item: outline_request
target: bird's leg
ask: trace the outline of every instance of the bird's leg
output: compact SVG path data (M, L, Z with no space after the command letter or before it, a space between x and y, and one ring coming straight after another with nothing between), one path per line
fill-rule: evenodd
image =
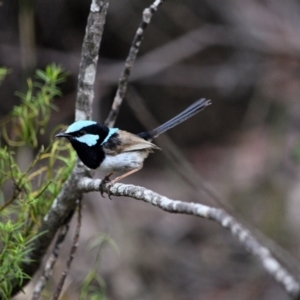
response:
M119 176L112 180L110 180L110 176L114 173L111 173L105 176L103 180L102 179L99 189L101 194L103 198L104 196L103 197L104 190L104 184L107 190L107 192L108 196L111 200L109 187L118 181L140 170L142 168L135 168L120 176Z
M104 186L111 181L110 178L111 175L112 177L113 173L110 173L108 174L102 179L100 184L99 186L99 190L102 197L105 198L103 194L104 192ZM111 199L110 196L109 194L109 198Z
M106 183L106 187L108 191L109 192L107 192L110 199L111 199L110 194L110 190L108 188L115 183L120 180L140 170L142 168L135 168L137 169L133 169L126 173L122 175L117 177L111 181L110 181Z
M133 169L126 173L122 175L117 177L108 183L110 185L111 185L124 178L140 170L142 168L135 168L137 169Z

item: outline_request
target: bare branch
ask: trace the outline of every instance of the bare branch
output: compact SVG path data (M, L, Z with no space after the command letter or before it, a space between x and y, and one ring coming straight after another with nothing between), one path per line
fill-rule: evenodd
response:
M165 1L163 0L155 0L154 3L144 10L142 20L137 30L131 45L127 59L126 58L124 69L119 79L118 87L112 106L110 113L105 122L105 125L109 127L113 127L119 112L121 105L126 93L129 77L134 64L142 42L144 35L144 33L148 25L149 25L154 14L157 10L160 5Z
M165 211L172 213L176 213L192 215L203 218L212 220L216 222L224 228L228 229L234 238L236 238L245 248L248 251L259 260L265 271L270 274L275 281L280 284L293 299L300 297L300 285L296 279L272 254L269 249L265 247L254 237L250 231L224 210L197 203L189 203L177 200L173 200L142 187L117 183L109 187L110 194L116 196L122 196L129 197L149 203ZM83 192L99 191L101 180L88 178L87 177L81 179L78 183L78 187Z
M66 236L69 230L70 225L70 221L73 215L73 210L72 212L63 226L61 226L60 231L58 235L54 246L51 254L48 258L43 271L36 285L35 286L33 294L31 300L38 300L40 297L45 285L52 273L52 271L58 257L60 248L65 239Z
M62 290L66 277L68 274L77 249L78 248L80 231L81 227L81 223L82 215L81 216L82 203L81 199L78 199L77 204L78 213L77 211L78 218L77 219L77 224L75 233L71 249L69 257L66 264L66 268L63 273L58 285L52 298L52 300L58 300Z
M94 85L96 76L98 57L99 49L105 22L106 15L108 7L108 0L93 0L90 8L90 12L87 23L86 31L83 43L77 88L76 108L75 119L78 120L90 119L92 115L92 104L94 97Z

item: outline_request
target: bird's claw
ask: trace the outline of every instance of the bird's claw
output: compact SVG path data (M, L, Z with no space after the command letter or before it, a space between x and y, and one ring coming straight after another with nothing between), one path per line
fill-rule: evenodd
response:
M107 194L110 200L112 200L111 196L110 187L111 187L113 183L111 182L107 182L106 184Z
M111 179L110 181L110 176L113 174L111 173L107 175L101 180L101 182L99 188L100 193L103 198L105 198L104 193L106 192L110 200L112 200L111 197L110 189L109 188L112 184Z

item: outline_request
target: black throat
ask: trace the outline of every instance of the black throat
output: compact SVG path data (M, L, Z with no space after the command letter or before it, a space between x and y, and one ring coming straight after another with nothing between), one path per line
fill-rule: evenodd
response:
M94 124L84 129L89 134L99 135L99 138L96 144L92 146L88 146L87 144L80 142L76 139L76 133L74 133L74 138L71 138L70 141L77 154L82 162L88 167L92 169L97 169L101 164L105 158L105 153L103 149L102 144L105 139L109 133L109 129L105 126L99 124Z
M103 161L105 158L105 154L103 149L102 146L97 144L93 146L89 146L89 147L84 144L74 139L70 141L78 156L83 163L89 168L93 169L97 169Z

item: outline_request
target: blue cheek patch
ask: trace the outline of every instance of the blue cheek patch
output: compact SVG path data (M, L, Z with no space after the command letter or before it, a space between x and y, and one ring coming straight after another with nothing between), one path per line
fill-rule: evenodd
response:
M119 129L117 128L110 128L109 131L108 135L106 137L103 141L102 144L106 143L112 135L116 133Z
M80 142L83 143L87 144L88 146L92 146L96 145L99 138L99 136L98 135L90 134L85 134L85 135L80 137L76 137L75 139Z
M87 120L82 120L75 122L68 127L66 131L66 133L69 133L78 131L85 127L92 125L97 123L98 122Z

